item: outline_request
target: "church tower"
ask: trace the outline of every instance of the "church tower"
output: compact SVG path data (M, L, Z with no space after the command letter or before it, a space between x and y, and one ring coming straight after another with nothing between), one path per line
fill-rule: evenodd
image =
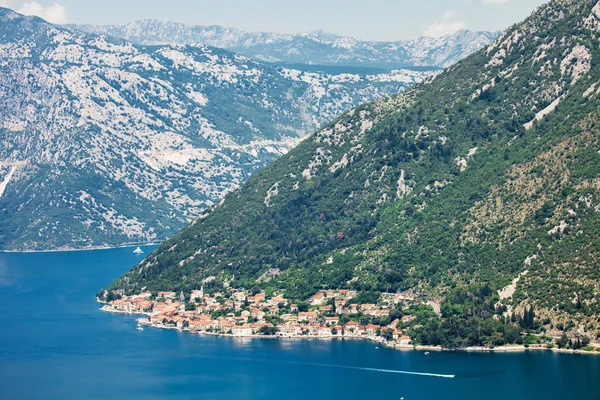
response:
M181 290L179 298L180 306L180 311L183 312L185 311L185 297L182 290Z

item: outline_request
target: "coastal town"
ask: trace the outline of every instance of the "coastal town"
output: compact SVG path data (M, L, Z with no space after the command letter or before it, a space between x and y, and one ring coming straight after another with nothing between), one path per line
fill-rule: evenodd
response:
M359 293L353 290L322 290L304 302L292 303L278 293L267 293L263 290L234 290L226 295L217 292L209 294L200 289L187 294L161 291L156 294L145 292L130 296L119 295L109 301L102 307L102 311L145 315L137 320L141 326L147 326L185 331L192 333L236 336L240 337L259 336L298 338L364 338L396 347L411 346L411 339L408 334L408 327L414 327L416 316L398 310L408 310L411 305L422 302L421 298L413 295L396 293L382 293L377 303L367 304L352 301Z

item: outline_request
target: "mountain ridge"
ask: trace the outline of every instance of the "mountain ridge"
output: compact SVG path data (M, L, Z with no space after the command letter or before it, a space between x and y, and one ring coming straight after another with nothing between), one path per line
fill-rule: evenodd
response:
M388 42L366 41L330 33L319 30L305 33L285 34L266 32L251 32L215 25L191 25L169 21L141 20L122 25L69 25L73 28L95 33L101 33L123 38L139 44L178 44L203 43L233 51L261 61L330 65L361 66L385 68L404 68L416 66L436 66L447 67L491 42L500 33L462 30L439 38L425 37L418 37L414 39Z
M402 70L367 75L360 74L308 72L261 63L228 51L204 45L142 46L113 37L85 33L48 23L38 17L27 17L0 7L0 139L0 212L4 221L0 228L0 249L37 250L97 247L159 241L175 233L203 209L218 201L223 194L237 187L253 172L293 147L304 135L357 104L400 91L433 73Z
M516 340L503 335L519 323L524 333L592 336L600 334L600 280L594 260L599 259L600 145L597 139L600 104L600 1L553 0L540 8L523 22L510 27L485 49L466 58L430 80L396 96L366 104L342 115L247 181L110 286L109 290L129 294L145 290L194 290L204 285L213 290L253 287L282 290L289 299L305 299L322 289L348 288L369 292L394 292L412 290L443 300L441 320L429 319L410 333L415 343L451 346L493 345ZM273 267L281 273L267 283L256 280Z

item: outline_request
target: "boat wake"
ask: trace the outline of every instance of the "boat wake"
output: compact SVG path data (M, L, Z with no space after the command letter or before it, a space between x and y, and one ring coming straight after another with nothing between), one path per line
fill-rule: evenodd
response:
M417 372L401 370L395 370L374 368L354 366L333 364L316 363L288 360L275 360L255 358L239 357L228 357L227 360L238 361L259 362L283 364L305 365L319 367L344 369L386 373L421 376L441 378L454 378L457 376L453 374L442 374L422 372ZM199 358L208 359L217 359L222 360L226 358L204 355Z
M410 375L427 376L431 377L446 378L455 378L455 375L449 374L438 374L434 373L418 372L398 370L394 370L373 368L352 366L329 364L305 363L307 364L315 366L335 368L348 369L368 371L377 372L390 373Z

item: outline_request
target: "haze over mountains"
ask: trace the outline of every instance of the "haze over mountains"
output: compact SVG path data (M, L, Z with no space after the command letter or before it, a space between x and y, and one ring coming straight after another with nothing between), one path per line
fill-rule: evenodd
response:
M168 21L142 20L123 25L72 25L78 29L90 32L108 34L141 44L180 44L201 43L230 50L261 61L338 66L393 68L402 68L420 66L447 67L487 45L497 36L500 32L477 32L465 30L437 38L427 37L420 37L410 40L391 42L364 41L321 31L293 34L284 34L264 32L250 32L214 25L190 25Z
M446 346L499 345L520 339L506 336L524 314L520 327L561 335L562 331L592 336L600 334L600 196L600 3L596 0L552 0L523 22L508 29L486 49L463 60L431 80L401 94L360 106L339 117L258 173L157 250L109 288L129 294L145 290L194 290L204 283L215 289L258 285L283 291L288 299L305 299L322 289L350 288L370 292L413 290L443 300L441 321L431 318L412 334L422 344L442 344ZM279 272L267 284L256 280L272 268Z

